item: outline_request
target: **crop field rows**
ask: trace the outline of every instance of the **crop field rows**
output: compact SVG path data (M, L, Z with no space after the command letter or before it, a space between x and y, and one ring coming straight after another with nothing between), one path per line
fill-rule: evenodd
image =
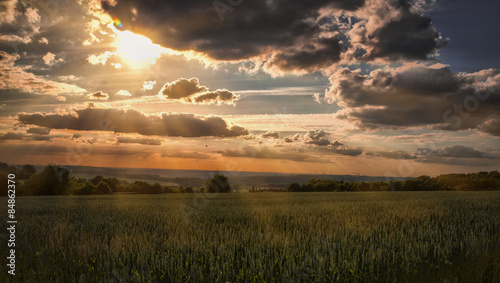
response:
M186 214L182 207L193 205L193 194L77 196L32 197L18 198L17 273L15 279L22 282L323 282L500 282L500 192L360 192L356 193L244 193L218 194L208 200L206 206L194 208L196 213ZM2 258L0 262L5 267L6 259Z

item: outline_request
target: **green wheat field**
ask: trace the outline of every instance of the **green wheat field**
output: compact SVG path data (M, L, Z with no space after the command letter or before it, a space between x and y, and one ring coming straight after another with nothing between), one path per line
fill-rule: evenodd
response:
M16 277L7 276L6 258L2 256L2 278L19 282L292 282L500 282L500 192L357 192L353 193L234 193L205 196L201 193L193 194L21 197L16 199L17 227L17 252ZM6 209L7 198L0 198ZM4 227L2 245L6 246Z

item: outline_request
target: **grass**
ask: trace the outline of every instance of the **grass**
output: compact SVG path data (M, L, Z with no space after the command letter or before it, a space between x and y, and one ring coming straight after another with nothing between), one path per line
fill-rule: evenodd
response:
M268 193L256 194L244 193L220 194L208 199L198 198L201 194L22 197L17 198L17 273L13 281L22 282L319 282L500 282L500 192L371 192L367 193ZM199 205L189 217L179 207L193 206L193 196ZM3 267L2 278L12 278ZM0 264L5 267L6 259L3 255ZM6 198L0 198L3 208Z

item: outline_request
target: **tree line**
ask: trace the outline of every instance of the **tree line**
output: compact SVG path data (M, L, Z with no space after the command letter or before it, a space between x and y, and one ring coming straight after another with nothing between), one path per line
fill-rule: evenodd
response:
M47 165L43 170L37 171L33 165L25 165L21 167L11 166L0 162L0 195L5 196L8 190L6 181L9 174L16 174L16 195L80 195L126 193L153 194L170 193L192 193L199 192L214 193L218 192L225 193L231 191L229 178L221 173L217 173L207 180L204 186L197 188L168 186L157 183L152 184L142 181L129 182L115 178L108 178L98 175L90 179L72 176L69 168L53 164ZM345 182L341 180L332 180L316 178L310 180L305 184L292 183L285 189L257 189L253 187L249 192L275 192L279 191L296 192L344 192L367 191L439 191L454 190L458 191L467 190L500 190L500 173L496 171L464 174L446 174L435 177L424 176L403 180L396 180L365 182Z
M301 185L297 183L290 184L285 190L289 192L323 192L327 191L331 192L378 191L442 191L453 190L457 191L484 190L496 190L500 189L500 173L497 171L485 172L463 174L448 174L440 175L436 177L422 176L415 178L403 180L396 180L369 182L347 182L335 180L321 179L317 178L309 180L306 184Z
M91 195L121 193L155 194L168 193L190 193L201 192L214 193L219 192L223 193L231 191L228 177L220 173L216 173L206 181L205 186L199 188L167 186L156 183L151 184L143 181L139 181L129 182L125 180L120 180L116 178L108 178L98 175L91 179L72 176L69 168L53 164L49 164L42 171L37 171L33 165L25 165L20 168L0 162L0 195L6 196L8 191L7 182L7 178L10 173L16 175L16 195L20 196L41 195Z

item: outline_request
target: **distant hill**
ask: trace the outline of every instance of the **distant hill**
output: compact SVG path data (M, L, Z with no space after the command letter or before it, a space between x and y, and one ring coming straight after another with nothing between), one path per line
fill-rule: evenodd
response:
M150 182L155 182L176 186L185 186L199 187L203 185L207 179L211 177L216 171L200 170L157 169L145 168L124 168L102 167L80 166L69 166L72 175L79 177L92 178L97 175L110 178L114 177L121 179L134 181L139 180ZM232 185L241 189L248 188L253 186L257 187L284 188L293 182L301 184L307 183L310 179L317 178L332 180L338 180L359 182L364 181L368 182L373 181L387 181L387 177L379 176L345 175L313 174L297 174L265 172L222 171L225 175L229 176ZM403 180L407 178L392 177L393 180ZM37 170L42 170L44 166L35 166Z

